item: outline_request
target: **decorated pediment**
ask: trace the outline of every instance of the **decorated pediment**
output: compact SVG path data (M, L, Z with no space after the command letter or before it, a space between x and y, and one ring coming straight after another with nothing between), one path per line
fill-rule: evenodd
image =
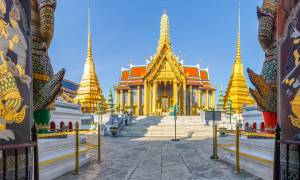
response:
M146 73L144 77L144 79L148 81L149 82L153 80L157 80L166 82L167 81L172 81L176 79L180 81L182 81L186 79L186 77L184 74L183 69L174 57L166 54L165 56L164 54L161 58L153 59L152 62L149 66L149 68Z

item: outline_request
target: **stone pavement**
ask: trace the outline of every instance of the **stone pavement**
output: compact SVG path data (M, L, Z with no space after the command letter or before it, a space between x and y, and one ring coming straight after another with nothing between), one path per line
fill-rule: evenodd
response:
M142 138L116 137L104 137L102 142L103 152L102 150L103 162L101 163L94 161L83 167L80 170L81 175L74 176L71 172L57 179L62 180L89 179L114 180L191 180L203 180L207 179L230 180L236 180L240 179L247 180L255 180L259 178L244 171L239 174L234 174L234 167L226 162L210 160L209 157L212 151L211 139L192 139L194 140L183 139L178 142L173 142L168 139L162 140L164 138L152 138L146 137Z

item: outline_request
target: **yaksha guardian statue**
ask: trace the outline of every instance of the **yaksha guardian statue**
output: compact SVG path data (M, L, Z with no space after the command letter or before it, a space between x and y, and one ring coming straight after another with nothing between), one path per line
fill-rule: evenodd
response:
M277 30L276 20L278 3L277 0L264 0L260 8L258 6L257 13L259 21L259 26L258 39L261 46L265 53L265 58L262 70L260 75L255 74L251 69L247 69L250 79L256 89L250 89L251 96L253 96L259 107L264 113L274 113L276 118L277 106L277 88L276 83L277 79L278 57L278 51L276 34Z
M33 93L33 106L35 121L40 129L47 128L50 120L49 111L54 108L53 104L55 99L57 95L60 91L61 86L61 82L64 76L65 70L63 69L54 75L53 70L50 59L48 55L48 49L50 46L54 33L54 15L56 4L56 0L31 0L32 28L32 61Z

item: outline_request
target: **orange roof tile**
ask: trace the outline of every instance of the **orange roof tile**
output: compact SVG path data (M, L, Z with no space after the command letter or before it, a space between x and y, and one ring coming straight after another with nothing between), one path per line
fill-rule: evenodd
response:
M186 75L187 73L189 77L198 77L198 68L196 67L184 67L184 72Z
M129 77L129 70L126 70L122 71L121 81L127 81Z
M130 76L135 77L142 77L146 72L146 66L139 66L137 67L133 67L131 68L131 72Z

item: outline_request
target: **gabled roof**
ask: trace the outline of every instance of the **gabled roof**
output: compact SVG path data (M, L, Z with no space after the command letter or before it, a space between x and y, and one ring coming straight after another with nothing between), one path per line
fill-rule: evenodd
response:
M200 76L201 80L205 81L209 81L208 71L203 69L201 69L200 72Z
M123 70L121 74L121 81L127 81L129 77L129 70Z

